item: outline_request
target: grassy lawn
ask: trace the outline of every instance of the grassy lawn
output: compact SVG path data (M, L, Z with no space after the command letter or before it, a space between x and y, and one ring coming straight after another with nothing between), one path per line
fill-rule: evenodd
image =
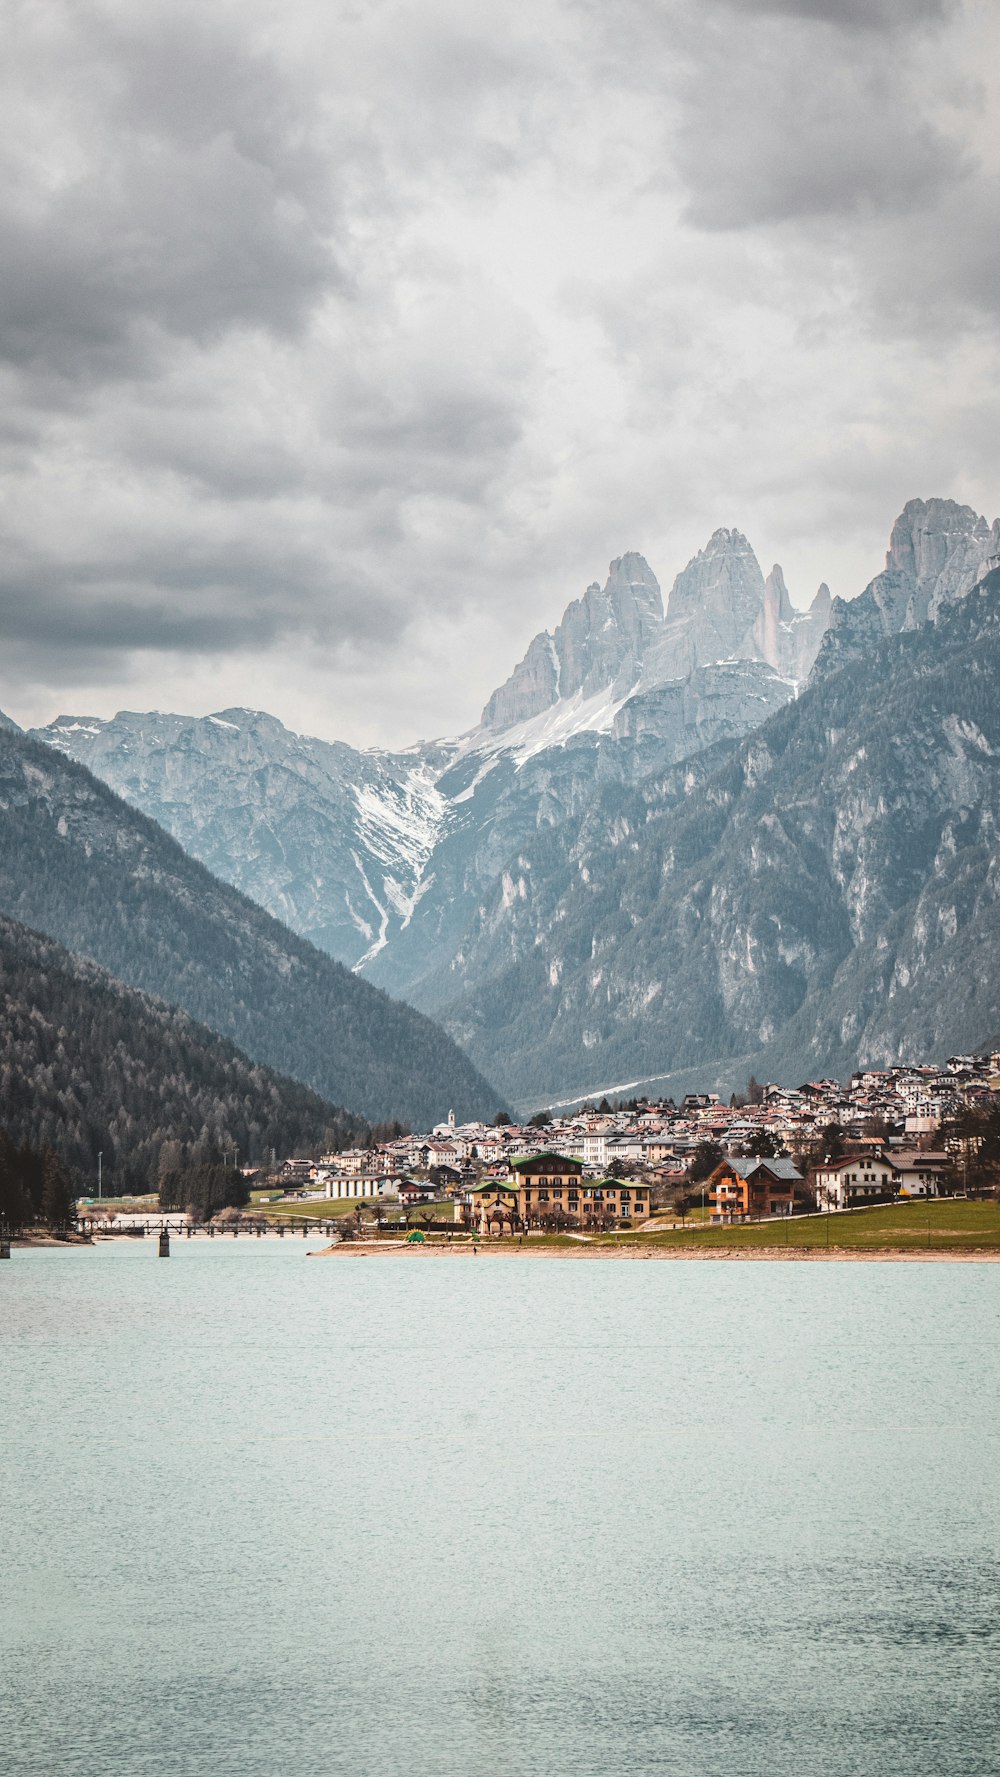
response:
M416 1206L410 1211L410 1226L420 1226L423 1221L447 1222L450 1226L454 1224L454 1203L452 1199L436 1201Z
M700 1203L693 1205L684 1219L689 1226L702 1224L709 1225L711 1210L707 1201L703 1209ZM657 1222L671 1223L682 1221L672 1208L661 1208L653 1211L653 1219Z
M662 1232L596 1235L601 1244L620 1241L670 1247L693 1246L706 1249L775 1248L850 1250L937 1250L941 1251L1000 1250L1000 1204L993 1202L943 1200L882 1206L827 1216L794 1217L782 1222L666 1230Z
M367 1207L372 1199L319 1199L286 1203L279 1202L253 1201L247 1208L247 1213L260 1214L270 1219L281 1221L306 1218L314 1220L328 1221L343 1216L352 1215L358 1203L362 1202Z

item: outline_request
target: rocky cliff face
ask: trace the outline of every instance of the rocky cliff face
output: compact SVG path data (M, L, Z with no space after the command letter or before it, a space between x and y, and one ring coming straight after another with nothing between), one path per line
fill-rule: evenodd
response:
M630 552L611 563L605 587L592 582L581 599L572 601L554 633L544 632L534 638L524 658L509 679L489 700L481 717L484 728L495 731L515 726L580 693L585 698L619 685L622 696L636 683L648 639L662 623L663 611L659 583L641 555Z
M947 499L910 500L893 527L884 569L854 601L833 600L828 626L816 659L815 671L819 676L862 658L885 637L910 631L939 615L942 608L965 596L1000 560L1000 519L991 525L972 509Z
M675 579L669 598L664 626L646 657L644 683L653 685L674 677L685 677L699 667L724 660L760 657L754 633L764 610L765 583L758 561L747 539L737 530L717 529L707 545Z
M489 699L481 723L487 735L504 732L576 702L596 730L611 728L617 710L633 690L648 691L689 679L704 668L735 661L761 661L789 681L788 696L807 675L830 616L830 589L822 586L808 613L793 608L780 566L765 580L751 545L739 530L720 529L675 579L664 615L659 584L642 556L632 552L613 562L604 588L594 581L582 599L571 602L555 632L538 634L509 680Z
M780 675L801 684L806 680L829 622L832 600L829 587L822 582L808 611L798 611L791 604L781 567L776 563L764 584L764 599L762 611L754 626L753 639L761 657Z
M633 750L621 779L629 783L724 740L738 739L790 700L790 682L761 659L734 659L696 668L687 676L632 695L618 711L611 730L613 740Z

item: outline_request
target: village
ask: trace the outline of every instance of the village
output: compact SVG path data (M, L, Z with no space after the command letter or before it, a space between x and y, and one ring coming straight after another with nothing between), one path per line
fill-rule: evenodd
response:
M820 1211L835 1212L897 1200L967 1194L979 1175L975 1118L1000 1104L1000 1051L952 1057L942 1066L928 1064L861 1070L846 1084L824 1078L793 1089L751 1081L725 1105L712 1093L689 1093L681 1101L634 1099L612 1106L607 1099L564 1115L541 1111L519 1126L503 1113L492 1123L457 1123L453 1112L432 1130L310 1160L285 1160L278 1174L284 1197L370 1208L375 1217L423 1210L426 1226L495 1234L636 1227L663 1211L720 1225Z

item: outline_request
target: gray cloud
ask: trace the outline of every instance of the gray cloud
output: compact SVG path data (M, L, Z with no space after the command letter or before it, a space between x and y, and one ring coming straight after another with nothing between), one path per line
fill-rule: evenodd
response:
M687 195L687 216L698 227L728 229L830 216L911 213L957 185L971 166L966 147L940 127L915 57L899 47L891 56L872 51L869 32L840 32L818 44L803 7L797 7L793 24L777 16L778 7L754 6L755 17L711 23L703 32L700 57L681 84L682 111L677 134L677 164Z
M266 704L297 726L374 741L463 726L541 626L626 546L642 547L666 582L718 523L739 523L807 598L820 577L855 592L878 564L890 520L907 495L935 488L986 505L997 466L987 415L997 373L998 220L987 75L999 46L992 20L941 1L647 0L544 0L514 16L469 0L426 0L419 10L293 0L280 17L260 0L200 9L186 0L57 0L15 13L0 79L7 128L0 150L0 704L31 721L49 717L54 688L69 706Z
M20 107L24 131L8 131L0 190L0 247L5 269L0 305L0 357L51 376L137 374L160 363L162 334L206 342L239 325L295 332L338 272L331 236L335 221L335 195L316 155L298 145L294 95L260 56L247 52L236 35L185 15L170 19L151 14L146 34L126 33L95 9L84 8L68 22L58 55L46 62L36 41L24 42L22 71L38 81Z

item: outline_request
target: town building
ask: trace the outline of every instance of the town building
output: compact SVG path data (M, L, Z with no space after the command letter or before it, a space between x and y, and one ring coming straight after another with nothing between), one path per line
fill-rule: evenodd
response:
M711 1222L723 1224L792 1213L795 1186L802 1182L802 1176L790 1158L731 1158L718 1165L707 1182Z
M545 1153L513 1161L510 1177L516 1188L518 1213L524 1226L541 1226L548 1222L561 1220L585 1226L611 1221L631 1222L647 1217L650 1209L650 1187L646 1182L612 1178L593 1181L584 1177L584 1166L582 1160L562 1154Z
M836 1162L825 1162L813 1169L812 1184L818 1209L845 1209L872 1202L891 1200L897 1196L913 1198L941 1195L949 1178L951 1169L950 1157L944 1152L879 1148L870 1148L866 1151L848 1154Z
M835 1162L825 1162L814 1169L811 1181L818 1209L846 1209L866 1203L891 1200L896 1194L895 1177L890 1163L880 1154L869 1151L848 1155Z
M455 1222L472 1228L483 1235L513 1233L524 1226L519 1211L517 1186L509 1181L494 1179L484 1180L460 1197L455 1198L454 1217Z
M384 1173L352 1173L329 1174L325 1180L325 1193L327 1198L337 1200L367 1198L378 1196L394 1196L399 1193L400 1183L398 1176Z

